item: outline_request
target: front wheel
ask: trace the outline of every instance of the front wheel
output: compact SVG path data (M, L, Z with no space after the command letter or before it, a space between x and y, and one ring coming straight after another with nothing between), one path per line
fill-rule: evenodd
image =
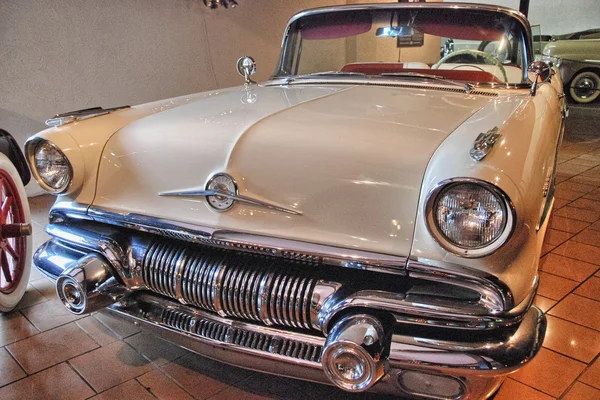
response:
M600 76L594 71L584 71L577 74L571 81L568 89L570 96L575 102L582 103L590 103L595 100L600 96Z
M30 274L32 245L30 212L26 194L19 174L11 162L4 154L0 154L0 312L7 312L12 310L22 298L26 290Z

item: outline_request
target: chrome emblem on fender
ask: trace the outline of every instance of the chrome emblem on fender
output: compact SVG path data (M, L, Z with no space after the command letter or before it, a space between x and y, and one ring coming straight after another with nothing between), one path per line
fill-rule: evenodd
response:
M209 204L218 211L225 211L232 207L235 201L235 197L238 193L237 185L234 179L230 175L223 173L218 173L209 179L206 185L206 191L216 193L213 195L207 195L206 197Z
M484 133L480 133L477 137L470 152L471 158L475 161L480 161L487 156L487 155L493 148L496 143L502 135L498 133L498 128L497 126Z

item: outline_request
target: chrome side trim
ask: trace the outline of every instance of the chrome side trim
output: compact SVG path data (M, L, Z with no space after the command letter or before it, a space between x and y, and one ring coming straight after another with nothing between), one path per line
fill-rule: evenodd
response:
M194 189L181 190L164 192L159 193L159 196L195 197L199 196L203 197L214 196L221 196L245 203L278 211L294 215L302 215L302 212L285 208L274 204L259 200L246 196L222 190Z
M368 252L364 251L277 238L218 229L180 222L154 218L137 214L123 214L114 212L90 205L88 212L79 216L72 210L68 210L70 218L92 219L95 221L139 231L153 233L180 240L223 248L236 249L243 251L280 257L292 260L340 266L351 268L396 274L404 274L407 257ZM51 220L56 215L62 215L60 208L55 207L51 211Z
M62 125L95 117L108 114L115 111L123 109L130 108L127 104L126 106L122 106L105 109L101 107L94 107L86 109L82 109L59 114L57 114L53 117L45 121L45 124L50 127L58 127Z
M456 265L449 267L441 267L435 264L434 260L420 259L410 259L407 264L408 276L434 281L458 285L478 292L481 296L480 302L487 310L492 310L492 314L501 314L511 311L515 307L513 295L509 288L492 275L470 269ZM536 277L530 297L533 297L537 288L537 279Z

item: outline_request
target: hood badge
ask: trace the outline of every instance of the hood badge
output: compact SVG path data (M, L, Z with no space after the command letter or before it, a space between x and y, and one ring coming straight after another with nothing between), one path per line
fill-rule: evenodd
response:
M243 203L266 208L285 213L295 215L303 215L298 211L289 209L260 200L245 196L239 194L237 184L234 178L225 173L217 173L209 179L204 189L196 188L163 192L159 193L159 196L168 196L193 197L204 196L211 207L218 211L222 212L231 209L236 201Z
M486 157L488 153L492 150L497 141L503 136L498 133L499 128L497 126L484 133L480 133L477 137L474 142L473 147L470 151L470 157L475 161L480 161Z

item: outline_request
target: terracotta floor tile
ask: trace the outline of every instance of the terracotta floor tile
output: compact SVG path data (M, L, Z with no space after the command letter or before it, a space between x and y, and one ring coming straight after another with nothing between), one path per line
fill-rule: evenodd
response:
M56 196L48 194L37 196L28 198L30 208L31 218L34 221L44 226L48 223L48 211L56 199Z
M586 198L580 198L570 203L570 206L577 208L579 208L593 211L600 212L600 201L595 200L594 199ZM589 195L596 192L598 190L591 192ZM600 196L599 194L598 199L600 200Z
M573 175L578 175L589 170L592 167L585 165L581 165L576 163L571 160L565 162L560 164L557 168L557 173Z
M597 157L597 156L592 155L588 155L586 156L585 154L578 157L572 158L574 159L569 160L572 164L576 164L589 167L594 167L600 165L600 161Z
M570 191L574 191L578 192L587 193L592 191L598 186L582 183L576 182L572 179L569 180L556 185L557 190L559 188L563 190Z
M599 268L597 265L588 263L552 253L547 255L546 255L540 259L540 270L549 273L573 280L580 282L582 282L596 272Z
M145 387L153 395L160 400L174 399L181 400L193 400L193 398L171 379L160 371L158 370L153 370L137 378L141 385Z
M554 202L553 210L557 210L565 206L571 202L570 200L556 198L555 197Z
M558 247L552 251L552 253L561 255L583 261L600 266L600 248L573 241L568 241Z
M574 178L574 176L570 174L566 175L562 175L558 173L557 172L555 179L557 184L568 180Z
M94 395L94 392L67 364L63 363L21 380L0 388L0 399L6 400L82 400Z
M597 177L600 175L600 165L599 167L595 167L587 170L580 174L584 176ZM567 170L570 168L566 168Z
M549 314L598 330L600 330L600 302L580 296L574 294L570 294L549 311Z
M577 233L582 230L589 226L589 223L581 221L575 220L553 215L551 218L549 228L572 233Z
M587 192L582 192L569 190L565 188L559 188L557 184L557 187L555 191L555 197L558 198L571 201L579 198L585 195L586 193ZM565 182L560 182L563 183Z
M119 340L115 333L110 330L104 325L92 316L88 316L84 318L76 321L75 323L85 332L97 343L101 346L104 346Z
M188 351L163 340L149 333L142 332L124 339L129 344L150 361L157 365L162 365L174 360L189 353Z
M548 325L543 345L545 347L583 362L588 363L592 361L600 352L600 332L548 315L547 317Z
M579 287L575 291L576 294L599 301L600 301L600 278L594 276L590 278Z
M220 363L194 354L190 354L165 365L160 368L191 395L198 399L205 399L248 377L252 372Z
M600 231L600 221L598 221L593 224L589 226L589 229L596 230L596 231Z
M586 244L593 246L600 247L600 231L594 230L588 228L572 238L573 241Z
M600 357L595 360L595 361L592 365L588 367L586 371L583 373L579 379L582 382L592 386L596 388L600 389Z
M588 193L585 195L584 195L582 199L588 199L596 201L600 200L600 188L598 188L593 191Z
M538 290L538 294L544 297L549 298L553 300L559 300L565 296L575 288L579 283L575 281L549 274L544 272L540 272L540 284Z
M584 184L599 187L600 185L600 178L598 177L577 175L569 179L568 182L571 182Z
M127 344L119 341L113 343L77 357L68 361L77 371L97 392L101 392L152 370L152 364L146 360Z
M4 348L0 348L0 386L3 386L22 378L27 375L9 353Z
M561 395L585 368L586 364L574 360L545 348L542 348L533 360L511 376L514 379L552 396L557 397Z
M554 229L548 229L544 238L544 242L555 246L561 244L572 237L573 235L572 233L561 231Z
M22 310L23 314L40 330L45 331L85 317L83 316L73 314L66 309L58 299L55 300L47 301Z
M538 295L537 294L534 300L534 305L535 305L539 308L545 313L557 303L557 301Z
M22 310L29 307L49 301L49 299L42 295L36 288L29 284L24 295L15 308L14 311Z
M515 400L519 399L536 400L553 400L554 398L550 396L512 379L508 377L503 384L500 389L494 397L494 400Z
M7 346L7 349L13 356L24 368L27 373L31 374L59 363L84 353L98 347L98 346L89 336L73 323L72 323L50 330L20 341Z
M600 400L600 390L594 388L580 382L576 382L562 398L562 400Z
M12 312L7 314L0 314L0 346L2 346L28 337L38 333L39 332L20 312L16 312Z
M94 400L113 400L117 399L122 400L155 400L155 397L150 394L147 390L134 379L132 379L97 395L91 398Z
M93 316L95 318L106 327L115 334L121 339L125 338L140 332L140 329L132 323L118 319L106 314L100 313L94 313Z
M588 210L589 209L577 208L573 207L574 202L558 210L553 214L556 216L569 218L590 223L594 222L600 218L600 211ZM584 199L577 199L580 200L586 200Z
M549 253L555 248L557 247L557 246L546 243L543 243L542 246L541 256L543 256Z
M56 284L48 278L42 277L42 278L34 281L30 281L30 284L34 287L47 299L52 300L57 298L56 288Z

